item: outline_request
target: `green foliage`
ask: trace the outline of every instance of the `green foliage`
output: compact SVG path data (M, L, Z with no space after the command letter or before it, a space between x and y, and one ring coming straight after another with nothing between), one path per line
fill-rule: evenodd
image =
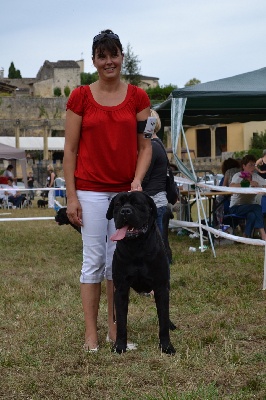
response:
M245 155L250 154L248 155L253 155L256 159L260 159L258 158L262 157L262 151L263 150L259 149L252 148L247 151L243 151L235 152L233 154L233 158L240 159L242 159Z
M61 117L61 110L57 107L56 106L56 110L53 116L55 120L56 119L60 119Z
M62 95L61 88L57 87L55 87L54 90L54 96L56 97L60 97Z
M159 85L153 88L150 88L146 89L146 91L150 99L152 104L160 103L167 99L173 90L177 88L178 87L171 84L163 86L161 86Z
M248 150L248 154L249 154L253 155L256 159L256 160L262 157L262 150L257 148L257 149L255 148L251 148L253 149Z
M202 82L196 78L193 78L189 80L185 85L185 87L190 86L197 85L195 84L199 84Z
M20 72L21 71L16 69L13 62L11 62L8 73L8 78L13 79L17 79L22 78L22 77Z
M241 158L247 154L249 154L254 155L256 159L258 159L263 156L262 155L262 151L266 148L266 129L264 132L256 133L251 140L250 150L246 151L235 152L233 156L235 157L233 158Z
M247 153L248 155L248 152L243 150L243 151L234 152L233 154L233 158L238 159L242 159Z
M49 118L49 116L43 105L39 106L38 107L40 112L39 114L39 118L43 117L41 116L46 116L44 117Z
M122 70L122 74L124 79L128 82L134 85L138 86L140 82L140 61L137 55L134 55L131 45L128 43L126 50L124 54L124 60Z
M259 149L263 150L266 149L266 130L263 132L254 134L253 138L251 140L251 148Z
M69 97L70 93L70 89L69 86L65 86L64 91L65 96L68 97Z
M88 73L82 72L80 75L81 81L81 85L88 85L98 80L98 73L96 72L92 73Z

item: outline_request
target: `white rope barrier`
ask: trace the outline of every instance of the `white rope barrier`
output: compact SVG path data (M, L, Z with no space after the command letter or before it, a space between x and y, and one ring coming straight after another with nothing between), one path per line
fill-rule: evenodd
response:
M20 192L23 191L41 191L51 191L49 190L56 191L66 191L66 188L64 187L51 187L37 188L15 187L12 189ZM8 189L7 184L5 188L1 187L0 188L0 192L2 191L6 191Z
M55 220L55 217L26 217L24 218L0 218L0 222L6 222L21 221L25 221L42 220Z

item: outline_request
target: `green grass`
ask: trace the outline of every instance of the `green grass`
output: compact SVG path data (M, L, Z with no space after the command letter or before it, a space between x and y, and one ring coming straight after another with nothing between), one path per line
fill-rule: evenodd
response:
M82 258L81 236L69 226L59 226L53 221L27 221L23 222L1 222L1 248L0 324L0 398L8 400L15 399L48 400L66 399L159 400L211 400L230 399L235 400L266 399L266 351L265 304L266 292L262 290L264 249L258 246L234 245L216 247L217 258L213 257L211 250L192 253L188 251L190 246L199 247L199 240L179 236L170 231L170 240L175 260L171 268L171 288L170 315L179 328L170 335L177 352L174 357L161 355L158 349L158 327L154 300L131 293L128 322L129 339L138 343L138 350L121 355L111 353L109 345L105 342L107 309L104 284L99 315L100 352L96 354L85 354L82 349L84 329L83 318L79 289L79 276ZM54 216L54 211L34 208L27 210L11 210L12 217L27 216Z

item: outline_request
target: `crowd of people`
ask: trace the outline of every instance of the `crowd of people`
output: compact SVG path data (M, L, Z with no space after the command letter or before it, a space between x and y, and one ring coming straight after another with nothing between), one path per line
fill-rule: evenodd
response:
M258 230L262 240L266 240L264 218L261 205L262 195L260 194L245 193L243 190L243 193L234 193L231 195L226 195L222 198L217 197L216 210L216 218L219 224L226 219L228 224L228 216L232 221L234 218L245 219L243 236L250 238L254 234L254 229ZM220 186L235 187L241 187L266 188L266 177L264 165L266 166L266 149L263 152L263 157L257 160L254 155L248 154L246 155L240 160L229 158L224 161L221 168L223 174L223 178L220 183Z
M32 201L34 200L37 187L35 189L35 179L32 171L29 171L27 178L27 189L30 190L25 190L26 194L21 194L21 187L18 186L18 178L14 176L14 166L11 164L9 164L0 177L0 205L10 207L17 208L21 208L25 204L32 205ZM45 186L50 189L55 187L56 174L55 174L53 165L50 163L47 167L47 171L46 182ZM48 197L48 208L54 208L55 190L42 191L41 196L42 198Z

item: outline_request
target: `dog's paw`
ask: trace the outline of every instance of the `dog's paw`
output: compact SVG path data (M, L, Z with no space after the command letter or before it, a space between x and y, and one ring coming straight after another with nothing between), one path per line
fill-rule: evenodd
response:
M163 353L167 354L168 355L175 355L176 351L172 344L169 341L168 345L164 345L160 344L159 347Z
M125 353L127 349L125 345L125 348L124 346L120 346L115 344L112 347L112 352L119 354Z

